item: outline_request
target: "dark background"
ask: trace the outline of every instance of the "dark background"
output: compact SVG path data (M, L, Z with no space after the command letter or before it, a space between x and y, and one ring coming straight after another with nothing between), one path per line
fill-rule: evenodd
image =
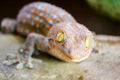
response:
M120 22L114 21L106 17L99 14L89 6L85 0L40 0L38 1L42 1L51 3L63 8L73 15L77 21L81 23L82 24L86 25L89 29L97 33L97 34L101 34L116 35L120 35ZM0 21L5 17L15 18L18 13L18 12L24 5L29 3L35 1L35 0L3 0L1 1L0 2ZM36 0L37 2L38 0Z

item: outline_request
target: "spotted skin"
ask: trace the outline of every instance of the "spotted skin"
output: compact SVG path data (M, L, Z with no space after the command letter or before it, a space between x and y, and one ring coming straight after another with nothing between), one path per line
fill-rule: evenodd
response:
M15 20L8 19L4 19L2 22L1 28L13 28L11 29L4 29L4 32L13 32L15 31L20 34L28 36L25 42L21 48L22 49L22 53L25 54L26 57L25 58L27 62L31 62L31 57L35 49L42 50L40 51L46 52L62 60L69 62L79 62L87 58L90 54L94 46L94 41L92 33L83 25L79 24L69 13L61 8L55 6L51 4L43 2L33 2L35 3L31 3L23 7L20 11L15 22ZM13 24L4 24L7 22L11 23Z
M17 32L18 32L25 35L33 32L41 34L47 36L47 34L50 29L53 25L61 22L65 22L67 23L72 22L76 22L74 18L64 10L53 5L47 3L39 2L34 2L36 3L29 4L22 8L19 13L17 17L17 24L18 22Z

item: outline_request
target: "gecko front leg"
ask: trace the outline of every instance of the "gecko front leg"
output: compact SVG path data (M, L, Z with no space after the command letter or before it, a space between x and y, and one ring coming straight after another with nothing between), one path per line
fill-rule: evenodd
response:
M20 65L25 63L26 67L31 68L33 68L32 59L32 57L31 57L34 51L34 49L38 49L42 51L46 51L45 50L47 51L48 47L48 38L43 36L43 35L38 34L34 33L30 33L32 34L29 34L27 38L20 51L23 53L21 54L25 56L23 57L22 58L20 62L17 66L18 69L22 66Z
M47 50L48 48L48 38L42 35L35 33L30 33L27 38L25 42L19 50L20 54L21 52L19 59L19 64L17 64L16 68L19 69L23 68L24 65L29 68L33 68L32 59L32 57L31 57L35 49L38 49L45 52L45 51L49 51Z

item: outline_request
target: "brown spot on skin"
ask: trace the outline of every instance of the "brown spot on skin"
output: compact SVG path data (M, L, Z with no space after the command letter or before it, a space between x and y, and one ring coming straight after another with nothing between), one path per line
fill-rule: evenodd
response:
M50 43L54 43L53 42L52 38L51 40L49 40Z
M70 43L71 48L73 45L73 43Z
M76 46L77 49L81 47L80 46Z
M39 15L39 11L37 9L34 13L36 16Z
M32 8L37 8L37 6L32 6Z
M28 47L29 45L30 44L26 43L25 46Z
M34 22L36 26L37 25L39 24L39 20L37 20Z
M42 8L42 12L46 13L48 7L46 6L45 5L43 10Z
M56 37L53 37L53 41L57 40L56 39Z
M56 28L57 29L59 30L57 25Z
M37 44L35 44L34 47L34 49L37 49ZM37 42L36 41L36 43L37 43Z
M40 42L39 41L39 39L36 39L36 43Z
M41 41L44 41L44 37L40 38L43 40Z
M48 49L51 50L54 48L50 46L49 47L48 45Z
M50 17L46 17L47 21L50 21L51 20Z
M58 29L58 33L61 32L60 29Z
M57 34L57 32L54 32L54 34Z
M65 43L63 44L61 45L66 48L67 47Z
M43 42L43 46L46 46L45 42L44 44Z
M27 51L30 51L30 48L26 48Z
M75 40L77 37L78 36L74 36Z
M53 22L57 22L57 20L55 19L53 19Z
M29 34L33 32L34 32L34 28L33 28L29 30Z
M48 28L48 32L50 30L51 26L49 24Z
M55 13L55 12L52 8L51 13Z
M25 22L29 25L30 24L30 20L29 19Z
M34 37L32 37L28 39L30 40L31 42L33 38Z

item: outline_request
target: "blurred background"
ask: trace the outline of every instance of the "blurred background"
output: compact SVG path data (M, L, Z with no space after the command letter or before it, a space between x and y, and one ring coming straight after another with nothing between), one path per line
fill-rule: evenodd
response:
M0 3L0 21L5 17L16 18L17 15L19 11L24 5L34 1L42 1L46 2L51 3L58 6L63 8L74 16L77 21L82 24L86 25L89 29L93 31L97 34L101 34L114 35L120 36L120 22L115 20L113 20L103 15L101 15L90 6L88 4L86 1L87 0L1 0Z

